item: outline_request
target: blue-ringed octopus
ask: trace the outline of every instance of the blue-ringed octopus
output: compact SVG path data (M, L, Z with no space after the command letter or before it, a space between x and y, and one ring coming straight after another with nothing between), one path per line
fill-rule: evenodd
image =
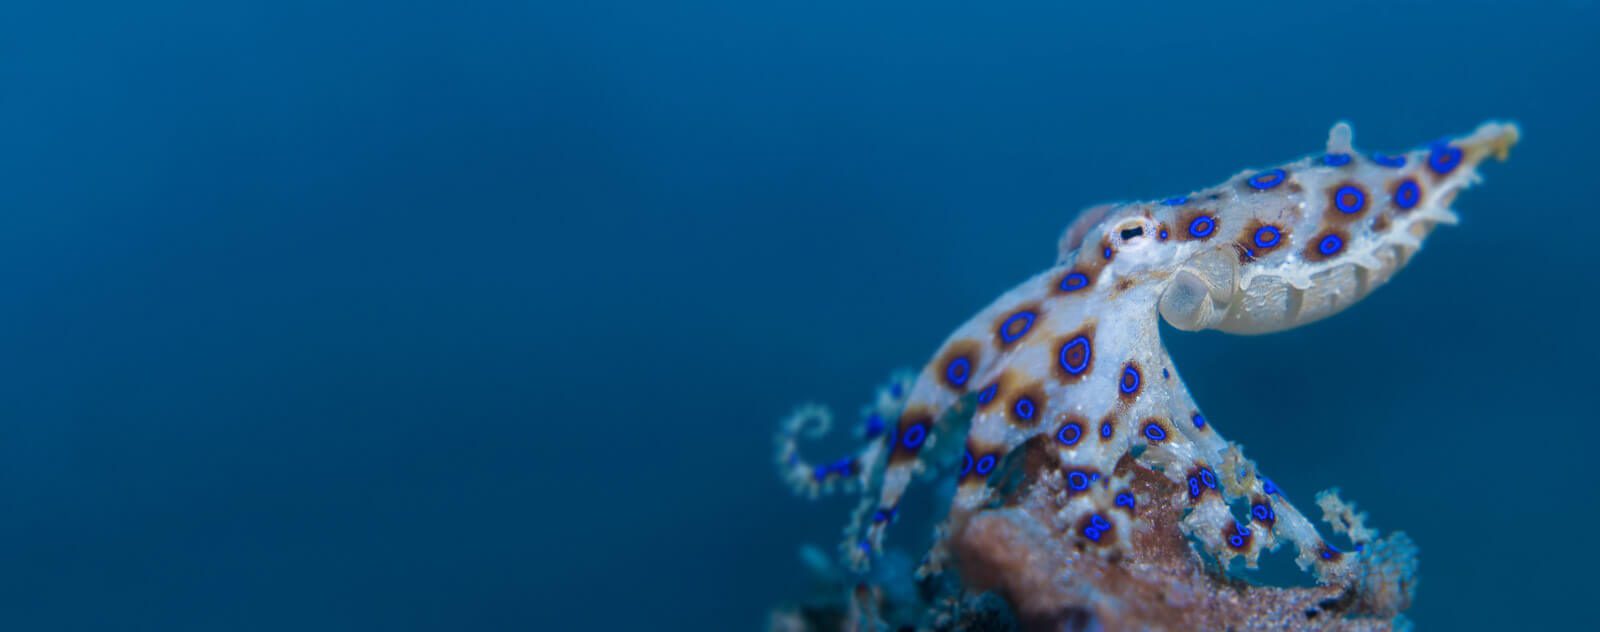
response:
M1179 526L1187 537L1224 566L1237 556L1254 568L1260 552L1291 543L1299 565L1325 582L1347 574L1349 561L1218 428L1191 396L1159 337L1158 317L1178 329L1264 335L1333 316L1384 284L1411 259L1436 226L1458 222L1451 205L1459 191L1479 181L1478 166L1490 155L1503 160L1520 134L1513 124L1490 122L1463 136L1442 139L1403 153L1358 153L1347 123L1333 126L1324 152L1270 168L1245 170L1214 187L1160 200L1098 205L1083 211L1061 236L1055 265L1012 288L955 330L920 371L897 374L864 411L862 450L836 461L813 462L801 457L797 441L826 433L832 417L823 406L804 406L786 421L777 439L777 464L795 490L813 496L845 485L864 495L843 549L855 568L865 568L879 551L908 484L919 474L953 474L958 480L947 526L991 502L1009 454L1042 435L1052 446L1066 499L1057 520L1061 531L1088 547L1126 547L1144 502L1113 469L1126 456L1174 481L1189 507ZM1359 516L1335 498L1318 499L1337 530L1359 544L1368 538Z

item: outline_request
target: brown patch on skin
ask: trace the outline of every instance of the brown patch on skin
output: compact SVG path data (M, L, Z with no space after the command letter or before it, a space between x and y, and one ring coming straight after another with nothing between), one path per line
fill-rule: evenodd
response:
M1123 277L1122 280L1118 280L1116 289L1109 292L1112 298L1117 298L1117 294L1125 293L1125 291L1132 290L1134 285L1138 285L1138 282L1134 282L1133 278L1129 278Z
M893 443L890 453L889 462L892 465L914 461L921 449L925 447L933 429L934 414L925 407L907 408L897 423L895 432L890 438ZM913 427L920 427L922 431L921 440L908 445L906 440L907 434Z
M1088 439L1095 430L1091 426L1086 418L1076 414L1063 414L1058 416L1053 437L1058 448L1067 449L1074 449ZM1067 426L1076 424L1078 431L1078 436L1070 445L1060 440ZM1070 431L1064 434L1070 435Z
M1467 156L1466 150L1450 142L1430 146L1428 151L1423 154L1421 162L1424 167L1420 170L1427 174L1430 182L1435 183L1445 180L1459 171L1464 167ZM1435 169L1433 160L1435 152L1441 151L1448 147L1460 151L1457 161L1446 171L1442 173Z
M1334 259L1348 251L1350 238L1348 232L1337 228L1327 228L1315 235L1306 246L1303 255L1310 261L1319 262ZM1322 249L1322 244L1330 235L1338 237L1338 248L1325 254Z
M1387 213L1377 213L1372 220L1372 229L1376 232L1382 232L1386 231L1390 228L1392 220Z
M1347 180L1329 187L1326 192L1327 196L1326 207L1323 215L1326 223L1335 224L1343 224L1351 222L1360 217L1368 210L1374 206L1372 197L1365 187L1354 181ZM1341 191L1346 187L1353 187L1359 194L1359 204L1355 205L1355 211L1347 213L1340 209L1340 197L1345 198L1344 202L1356 202L1348 192L1341 196Z
M1196 209L1192 210L1185 210L1180 214L1179 221L1174 231L1174 236L1183 241L1204 241L1215 237L1222 228L1220 221L1218 221L1216 212L1209 210ZM1197 219L1203 217L1211 218L1212 229L1203 236L1196 237L1191 229Z
M1144 420L1139 427L1140 436L1151 443L1156 444L1164 443L1169 440L1175 431L1167 420L1155 417L1151 417ZM1149 428L1153 426L1160 428L1161 432L1157 433Z
M942 351L932 365L940 384L957 393L964 393L972 384L972 380L979 371L978 361L981 356L982 344L974 340L959 340L951 343ZM964 368L959 362L964 360Z
M995 410L1006 402L1009 394L1014 390L1017 379L1014 372L1010 370L1005 370L994 380L978 389L978 397L975 401L977 414L980 414ZM995 387L993 394L985 402L983 398L991 385Z
M1070 467L1062 469L1062 480L1064 484L1064 491L1070 496L1088 493L1101 474L1095 468L1075 467Z
M1290 233L1286 228L1277 225L1264 222L1258 219L1253 219L1235 238L1234 246L1239 255L1239 263L1249 263L1269 254L1286 244ZM1269 227L1278 230L1278 238L1269 245L1264 247L1257 244L1255 237L1261 229Z
M1275 186L1264 189L1259 189L1250 184L1251 179L1271 171L1271 169L1265 169L1241 176L1234 187L1246 195L1289 194L1302 192L1303 188L1295 177L1296 174L1286 167L1279 167L1283 172L1283 179ZM1217 199L1214 195L1211 199Z
M1404 214L1415 210L1422 205L1427 193L1427 189L1414 177L1409 176L1398 179L1389 185L1388 189L1390 196L1390 207L1397 213ZM1401 208L1396 201L1396 195L1401 185L1407 182L1411 182L1416 183L1417 189L1417 201L1410 209Z
M1225 545L1237 551L1244 552L1250 549L1253 538L1253 532L1247 531L1240 531L1238 522L1233 522L1226 526L1222 530L1222 538ZM1235 546L1233 536L1238 536L1238 546Z
M1187 498L1192 502L1198 502L1208 494L1214 495L1221 500L1220 481L1212 470L1202 463L1188 470L1186 474L1186 482L1188 486L1186 493ZM1211 485L1205 484L1209 478Z
M1091 320L1078 329L1059 337L1053 342L1051 347L1056 352L1052 365L1054 374L1058 382L1065 384L1072 384L1082 381L1093 369L1094 350L1093 350L1095 322ZM1087 343L1073 343L1081 336Z
M1032 334L1043 317L1040 304L1036 302L1030 302L1021 305L997 318L991 328L994 332L995 344L1001 349L1007 349L1022 342L1027 336ZM1033 318L1022 317L1023 313L1031 313Z
M1102 443L1109 443L1115 436L1117 424L1117 418L1113 415L1106 415L1095 428L1096 435ZM1107 426L1112 430L1109 433L1104 430Z
M1116 543L1117 534L1114 523L1115 517L1098 512L1092 512L1083 516L1078 522L1075 531L1086 543L1096 546L1109 546Z
M1048 400L1042 384L1038 382L1034 382L1015 389L1006 400L1007 401L1005 413L1007 421L1014 426L1025 429L1034 427L1047 416Z
M1136 361L1129 361L1124 366L1118 377L1118 396L1124 405L1132 405L1137 399L1143 388L1144 377L1142 369Z
M1251 499L1251 520L1256 523L1261 525L1265 528L1269 529L1276 523L1275 512L1272 506L1270 499L1265 496L1259 495L1253 495ZM1256 506L1262 506L1266 508L1264 512L1265 518L1257 514Z
M976 441L969 437L966 446L966 453L963 460L970 456L972 462L969 470L963 462L963 468L967 472L960 477L960 486L964 487L984 484L989 476L999 467L1000 462L1004 457L1004 446ZM980 464L986 464L985 459L994 459L987 463L987 469L980 473Z
M1062 273L1056 277L1051 289L1052 294L1057 296L1083 294L1093 286L1103 265L1098 266L1077 266ZM1076 275L1082 275L1081 279L1071 278Z

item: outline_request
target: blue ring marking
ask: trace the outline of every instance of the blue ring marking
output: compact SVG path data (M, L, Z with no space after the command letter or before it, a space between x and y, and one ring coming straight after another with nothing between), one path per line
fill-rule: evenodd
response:
M1103 531L1110 529L1112 525L1104 518L1098 514L1093 514L1090 518L1090 525Z
M1136 502L1135 498L1132 493L1122 492L1115 497L1115 503L1116 505L1129 507L1130 509L1135 508Z
M1267 225L1259 228L1255 233L1253 237L1253 241L1258 248L1267 249L1274 247L1281 241L1281 233L1279 229L1273 226Z
M919 424L907 428L902 437L902 443L905 448L913 450L917 449L925 441L927 432L926 428L923 425Z
M1099 432L1101 437L1109 439L1113 433L1113 427L1110 421L1106 421L1101 424Z
M1068 474L1067 481L1070 488L1076 491L1082 491L1087 489L1090 483L1089 476L1080 471L1073 471Z
M1144 434L1151 442L1160 442L1166 440L1167 436L1166 431L1157 422L1150 422L1145 425L1143 429Z
M1323 155L1323 161L1326 166L1342 166L1350 163L1351 159L1350 155L1346 153L1331 153Z
M863 538L863 539L859 541L858 546L863 552L870 554L871 552L871 544L867 539Z
M891 397L898 398L902 396L903 391L901 385L897 382L891 385L890 390Z
M1019 339L1030 330L1036 316L1033 311L1023 310L1013 315L1003 322L1000 328L1000 336L1005 343L1009 343L1014 342ZM1021 323L1021 329L1014 334L1010 333L1014 323L1019 322L1019 318Z
M964 453L964 459L963 464L959 472L959 475L964 477L972 470L974 463L972 452L968 451Z
M1462 150L1446 143L1438 143L1433 146L1428 159L1428 164L1433 171L1442 175L1450 173L1459 165L1462 155Z
M1331 256L1339 252L1343 247L1343 240L1336 234L1329 234L1322 239L1318 244L1318 252L1325 256Z
M1139 371L1131 364L1125 365L1121 380L1119 380L1119 389L1122 394L1133 394L1139 389L1141 378Z
M1198 429L1204 428L1206 422L1205 418L1198 412L1193 415L1192 419L1194 426Z
M1168 369L1164 368L1162 370L1162 375L1163 379L1170 379L1170 375Z
M1064 292L1073 292L1084 288L1089 284L1089 280L1087 276L1080 272L1071 272L1063 277L1059 285L1059 289Z
M1190 498L1197 498L1201 493L1200 484L1196 478L1191 476L1187 478Z
M985 405L992 401L997 394L999 383L995 382L980 391L977 397L977 403L980 405Z
M1358 187L1347 185L1338 189L1334 195L1334 202L1339 211L1346 214L1354 214L1359 212L1364 208L1365 202L1365 195ZM1353 201L1346 203L1346 197L1352 197Z
M1068 422L1062 426L1058 431L1056 437L1062 444L1069 446L1075 445L1081 438L1081 426L1075 422Z
M1036 412L1036 407L1032 400L1026 397L1020 397L1014 404L1013 411L1017 416L1024 420L1032 420Z
M1199 474L1201 482L1207 487L1213 489L1217 489L1217 482L1214 473L1208 469L1202 469Z
M950 381L954 386L960 387L965 386L971 375L971 361L965 357L956 357L947 365L946 374L946 379Z
M1087 337L1080 335L1063 344L1059 352L1058 361L1062 368L1072 375L1078 375L1085 371L1090 363L1092 355L1092 345ZM1069 356L1073 354L1073 349L1079 349L1081 354L1079 361L1074 363Z
M1257 174L1249 178L1247 182L1250 186L1258 190L1269 190L1281 184L1286 177L1285 171L1280 168L1275 168Z
M1163 200L1162 204L1168 206L1177 206L1185 203L1189 200L1187 196L1176 196Z
M1215 231L1215 221L1212 217L1205 215L1201 215L1192 220L1188 228L1189 233L1194 237L1199 238L1204 238L1209 236Z
M1415 207L1420 199L1420 189L1414 180L1408 179L1399 184L1396 189L1394 197L1394 201L1399 208L1407 210Z
M1236 521L1235 524L1235 528L1238 534L1242 536L1247 537L1253 534L1247 525L1241 524Z
M976 464L976 470L979 475L987 475L993 470L996 464L996 458L993 454L982 457Z
M884 419L880 414L874 413L866 419L865 435L867 439L874 438L882 434L886 426Z
M1228 537L1228 542L1232 548L1241 548L1245 546L1245 541L1243 537L1237 534L1233 534Z
M1108 260L1112 258L1113 251L1110 246L1106 246L1103 251L1103 258L1108 259Z
M1168 239L1169 235L1167 229L1163 228L1158 232L1159 240L1164 240Z
M1279 493L1278 488L1273 484L1271 480L1263 477L1261 481L1263 485L1263 492L1270 495Z
M897 508L891 508L885 509L881 508L876 510L873 517L873 522L878 523L886 522L890 520L897 514Z
M1258 520L1265 522L1274 520L1274 516L1272 511L1266 504L1254 504L1251 509L1252 516Z
M824 465L814 466L813 478L815 482L822 482L830 472L829 466Z
M1373 152L1370 157L1374 162L1384 167L1397 168L1403 167L1406 163L1406 157L1403 155L1393 156L1384 154L1377 152Z
M1102 531L1091 526L1085 526L1083 530L1083 535L1092 541L1099 542L1102 536Z

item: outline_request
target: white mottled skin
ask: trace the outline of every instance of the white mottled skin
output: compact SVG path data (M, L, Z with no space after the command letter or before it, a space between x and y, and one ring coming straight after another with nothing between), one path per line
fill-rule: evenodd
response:
M944 442L964 442L968 453L1004 455L1041 432L1053 437L1069 415L1086 419L1081 440L1069 447L1052 439L1064 468L1088 468L1100 473L1093 500L1069 503L1069 510L1118 517L1103 503L1126 484L1110 476L1116 463L1137 446L1146 446L1137 459L1188 488L1190 473L1204 467L1217 475L1221 492L1200 495L1183 527L1224 563L1239 554L1253 567L1259 552L1285 539L1295 544L1302 567L1314 566L1324 582L1346 573L1349 559L1323 558L1324 542L1313 525L1280 495L1268 494L1255 468L1209 421L1202 428L1191 422L1198 410L1159 338L1158 314L1180 330L1215 329L1248 335L1283 330L1338 313L1393 277L1436 225L1457 221L1449 205L1458 191L1477 181L1477 166L1487 156L1503 157L1519 135L1515 125L1488 122L1469 134L1405 153L1404 167L1382 166L1351 146L1350 127L1341 123L1331 131L1326 153L1351 155L1349 165L1328 166L1320 153L1279 167L1287 174L1281 183L1261 191L1247 181L1264 170L1247 170L1174 206L1157 201L1097 206L1086 211L1063 235L1057 265L1014 287L955 331L916 377L906 398L879 397L874 409L887 418L890 430L858 457L863 467L856 477L881 510L893 509L916 471L951 464L929 460L936 454L960 454ZM1063 380L1058 364L1061 342L1090 322L1094 327L1091 367L1079 381ZM1229 547L1224 540L1234 521L1225 502L1238 502L1243 511L1269 498L1276 523L1254 521L1247 526L1256 537L1245 547ZM817 491L810 464L798 461L794 429L780 436L780 465L797 488ZM1032 426L1009 422L1007 412L1019 385L1041 384L1044 395ZM887 520L872 522L870 503L857 516L868 523L864 538L852 537L846 548L859 565L880 548ZM982 476L965 476L952 508L952 521L983 505L990 495ZM1010 314L1036 307L1038 317L1019 341L1002 350L995 328ZM914 451L895 444L915 415L909 411L931 412L936 420L926 442ZM971 380L955 389L944 379L950 352L973 347ZM1346 214L1330 209L1333 191L1345 184L1357 184L1367 193L1360 213ZM1280 244L1266 252L1253 246L1252 223L1270 223L1282 231ZM1401 210L1390 195L1397 183L1411 177L1422 192L1414 208ZM1118 393L1125 363L1133 361L1141 368L1141 387L1130 403ZM1056 289L1065 273L1098 270L1090 286L1067 294ZM1328 258L1313 253L1321 235L1335 228L1342 230L1343 248ZM1199 212L1213 218L1216 228L1205 238L1188 238L1189 221ZM979 409L974 393L1006 374L995 404ZM1443 174L1429 164L1430 155L1448 156L1450 147L1460 149L1460 162ZM1103 418L1115 419L1114 438L1103 443L1097 431ZM1153 419L1168 437L1153 443L1143 431ZM1066 529L1082 516L1061 516Z

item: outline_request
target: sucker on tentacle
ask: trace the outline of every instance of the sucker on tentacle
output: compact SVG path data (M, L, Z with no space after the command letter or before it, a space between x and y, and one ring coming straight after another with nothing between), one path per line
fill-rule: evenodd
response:
M1332 546L1235 445L1223 438L1190 395L1160 340L1158 317L1183 330L1215 329L1240 334L1270 333L1313 322L1347 308L1385 283L1408 262L1436 226L1458 222L1450 206L1459 191L1479 181L1477 166L1488 156L1503 159L1520 134L1514 124L1486 123L1472 133L1399 154L1361 153L1354 148L1348 124L1332 128L1324 152L1271 168L1244 170L1220 185L1164 200L1100 205L1088 209L1062 233L1057 264L1014 287L955 331L917 374L897 377L864 412L866 445L851 457L814 464L799 457L798 438L823 431L831 420L824 408L798 410L779 434L777 464L794 490L815 497L846 481L865 498L844 548L856 568L863 568L879 550L912 475L925 470L953 472L959 483L946 525L956 525L987 506L1001 465L1028 445L1049 450L1060 467L1039 483L1061 496L1057 527L1085 546L1111 552L1127 547L1142 503L1116 468L1126 458L1177 483L1189 510L1179 528L1225 567L1236 556L1253 568L1261 552L1289 542L1299 563L1324 582L1350 579L1353 556ZM1378 540L1352 507L1330 494L1318 498L1328 521L1366 555L1367 544L1382 552L1382 568L1407 580L1414 569L1409 540Z

